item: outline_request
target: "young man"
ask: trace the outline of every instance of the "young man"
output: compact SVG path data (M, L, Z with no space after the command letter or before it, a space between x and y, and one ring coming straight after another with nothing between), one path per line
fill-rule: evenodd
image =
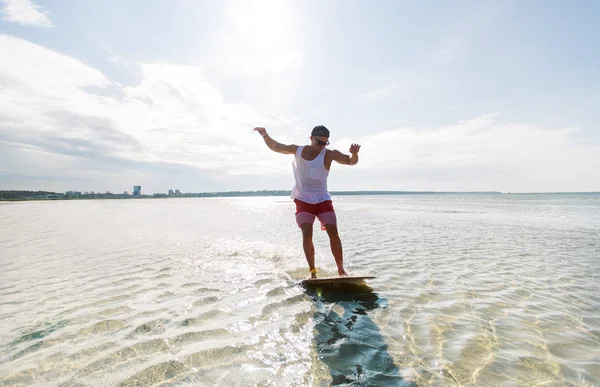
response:
M347 276L343 263L343 255L342 244L338 234L336 216L327 187L327 180L332 161L347 165L354 165L359 161L358 153L361 145L352 144L349 150L351 157L336 150L330 150L325 147L329 144L329 130L324 126L320 125L313 128L310 138L311 142L308 146L286 145L282 144L269 137L264 127L253 128L263 137L266 144L273 151L284 154L294 154L293 170L295 178L295 183L291 194L296 204L296 221L303 234L303 247L309 267L311 277L316 279L316 271L314 259L315 252L312 239L314 219L317 217L329 236L331 249L337 265L339 276Z

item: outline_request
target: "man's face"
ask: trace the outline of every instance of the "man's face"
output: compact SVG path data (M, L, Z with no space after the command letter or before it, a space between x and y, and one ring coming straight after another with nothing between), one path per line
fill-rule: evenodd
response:
M328 137L320 136L311 136L313 144L319 147L324 147L328 145L329 145Z

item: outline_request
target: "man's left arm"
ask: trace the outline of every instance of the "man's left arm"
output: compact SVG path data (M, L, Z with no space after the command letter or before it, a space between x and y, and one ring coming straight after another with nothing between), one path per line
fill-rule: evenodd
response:
M349 156L340 152L341 151L333 150L333 160L341 164L350 165L354 165L358 163L359 159L358 153L360 149L360 144L352 144L349 151L351 155Z

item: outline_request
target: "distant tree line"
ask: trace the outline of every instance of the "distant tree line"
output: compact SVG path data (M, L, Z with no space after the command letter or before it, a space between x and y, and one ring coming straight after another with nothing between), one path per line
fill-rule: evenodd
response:
M12 190L8 190L6 191L0 191L0 200L15 200L30 199L38 197L57 196L61 196L64 194L46 191L34 191Z
M114 194L109 192L103 193L84 193L66 194L47 191L28 191L9 190L5 191L0 191L0 199L5 201L9 200L64 199L68 200L75 199L124 199L147 198L194 197L241 197L264 196L291 196L291 190L270 190L248 191L211 192L191 193L186 193L176 196L170 196L166 194L158 193L136 196L124 194ZM421 194L500 194L500 192L491 191L485 192L447 192L425 191L331 191L331 195L398 195Z

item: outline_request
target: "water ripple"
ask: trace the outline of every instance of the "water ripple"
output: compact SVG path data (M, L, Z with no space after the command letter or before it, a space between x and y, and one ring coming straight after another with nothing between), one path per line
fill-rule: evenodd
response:
M436 196L335 198L347 266L351 272L377 275L366 288L305 290L297 284L307 273L299 232L293 221L293 205L276 198L132 201L79 201L2 206L0 251L0 385L209 385L393 385L600 385L600 297L596 289L600 276L600 201L592 198L554 196L502 199L479 196ZM326 234L315 230L316 263L321 275L336 274Z

